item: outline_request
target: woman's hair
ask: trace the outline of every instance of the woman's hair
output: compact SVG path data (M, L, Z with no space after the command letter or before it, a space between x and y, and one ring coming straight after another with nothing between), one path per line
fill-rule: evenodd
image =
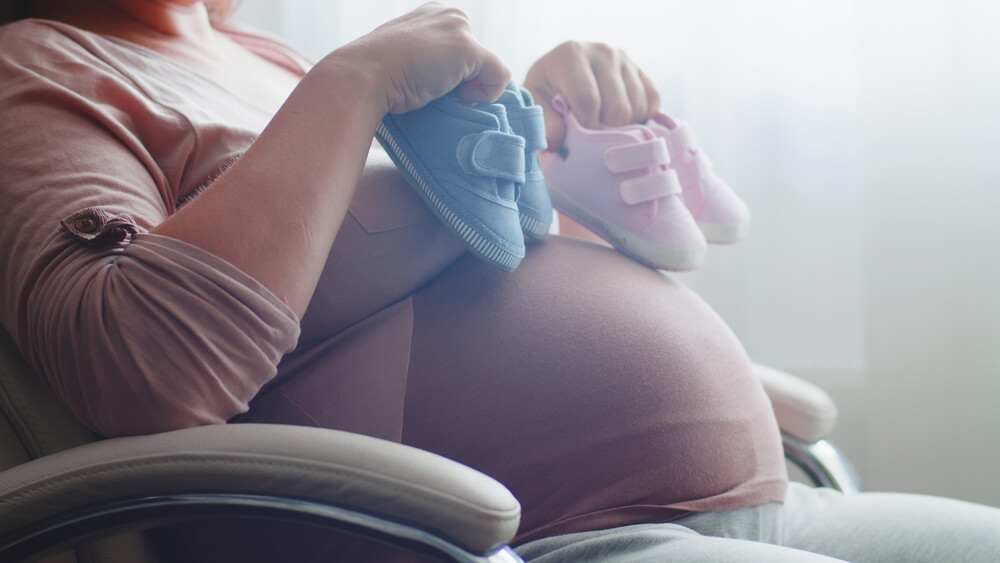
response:
M26 18L33 4L32 0L0 0L0 25ZM241 2L241 0L204 0L213 18L223 19L232 14Z

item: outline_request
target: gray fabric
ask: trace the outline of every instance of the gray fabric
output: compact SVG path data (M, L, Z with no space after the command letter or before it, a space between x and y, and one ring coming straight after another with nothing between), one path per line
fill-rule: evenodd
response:
M667 561L700 562L786 562L818 563L826 561L934 563L941 562L1000 562L1000 509L949 499L911 494L873 493L847 495L828 489L816 489L792 482L784 503L774 503L723 512L698 513L666 524L644 524L547 538L520 546L517 550L527 561L541 563L600 561L604 563L634 563Z

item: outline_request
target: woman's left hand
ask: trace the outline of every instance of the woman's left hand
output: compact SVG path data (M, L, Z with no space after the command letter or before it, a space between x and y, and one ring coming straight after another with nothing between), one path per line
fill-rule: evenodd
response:
M658 91L651 81L623 51L605 44L570 41L558 46L538 60L529 70L523 84L533 95L536 103L542 106L545 113L546 129L549 151L557 151L562 145L565 128L562 116L551 106L551 101L558 93L564 97L582 126L592 129L602 126L617 126L644 122L658 112L660 99Z

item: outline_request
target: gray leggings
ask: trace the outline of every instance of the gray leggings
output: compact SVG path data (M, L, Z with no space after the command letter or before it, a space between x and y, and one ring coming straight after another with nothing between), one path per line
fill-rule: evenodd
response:
M1000 509L948 499L910 494L874 493L846 495L827 489L816 489L791 482L784 504L776 503L724 512L694 514L667 524L645 524L545 538L520 546L517 550L527 561L541 563L598 561L605 563L672 562L751 563L777 562L830 563L837 561L929 563L1000 562Z

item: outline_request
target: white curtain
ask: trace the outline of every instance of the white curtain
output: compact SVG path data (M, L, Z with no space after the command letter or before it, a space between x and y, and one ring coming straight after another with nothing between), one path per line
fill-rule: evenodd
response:
M754 215L751 237L732 247L711 247L704 268L678 277L701 294L728 321L756 361L799 374L831 390L843 412L838 436L872 486L946 494L1000 505L1000 489L993 471L1000 459L995 433L1000 429L1000 410L993 405L1000 394L1000 179L1000 32L1000 3L986 0L693 0L589 2L465 0L450 3L468 12L479 40L505 58L519 80L536 58L565 39L599 40L624 48L660 87L665 112L690 122L717 169L749 203ZM421 3L416 1L246 0L238 16L246 22L273 30L316 58Z

